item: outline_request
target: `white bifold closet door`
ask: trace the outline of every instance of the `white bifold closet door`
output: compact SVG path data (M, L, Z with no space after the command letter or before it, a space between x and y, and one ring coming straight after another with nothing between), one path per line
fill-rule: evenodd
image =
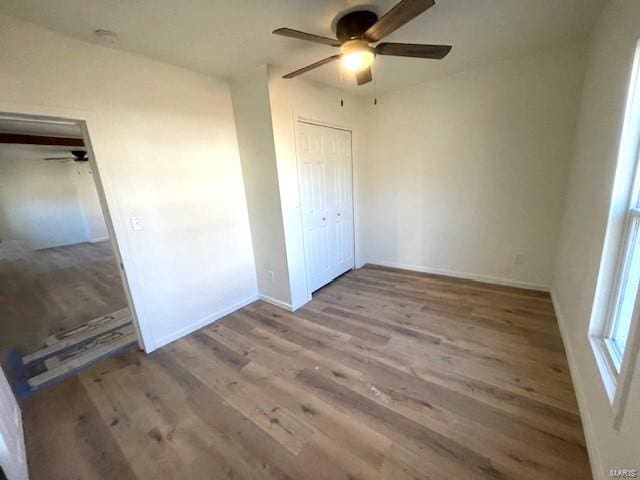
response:
M313 292L354 267L354 254L351 132L344 130L299 121L297 126L298 168L306 269L309 291Z

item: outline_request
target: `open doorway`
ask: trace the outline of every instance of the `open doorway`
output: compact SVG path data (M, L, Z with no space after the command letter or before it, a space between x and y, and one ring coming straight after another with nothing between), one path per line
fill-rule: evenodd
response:
M22 379L26 391L38 389L101 358L136 342L137 337L121 263L110 233L108 214L102 208L100 185L86 133L78 122L0 114L0 356L2 363Z

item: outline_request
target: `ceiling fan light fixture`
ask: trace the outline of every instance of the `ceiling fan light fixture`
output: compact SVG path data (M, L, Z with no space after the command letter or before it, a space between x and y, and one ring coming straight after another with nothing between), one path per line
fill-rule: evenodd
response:
M377 55L440 60L447 56L452 49L451 45L442 45L378 42L427 10L435 5L435 0L398 0L400 1L381 17L368 9L352 10L338 18L335 27L336 39L284 27L273 30L273 34L340 48L340 52L284 75L285 79L293 78L334 61L340 60L341 66L354 73L357 85L363 85L373 81L372 65ZM369 43L377 43L374 48Z
M341 47L341 63L344 68L353 72L357 72L367 68L373 63L375 56L373 50L365 40L352 40L344 43Z

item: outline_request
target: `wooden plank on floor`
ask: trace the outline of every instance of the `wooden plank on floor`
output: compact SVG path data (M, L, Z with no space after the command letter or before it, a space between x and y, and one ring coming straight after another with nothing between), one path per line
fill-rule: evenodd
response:
M48 346L33 353L23 357L23 364L28 365L34 362L46 359L62 351L92 339L110 331L123 326L132 321L129 309L125 308L92 320L86 324L72 330L63 334L59 334L55 337L56 341L49 341Z
M95 362L106 355L114 353L121 349L131 345L138 339L132 325L123 335L110 342L101 344L80 355L60 364L53 368L32 377L27 380L29 387L34 390L38 389L49 383L88 366Z

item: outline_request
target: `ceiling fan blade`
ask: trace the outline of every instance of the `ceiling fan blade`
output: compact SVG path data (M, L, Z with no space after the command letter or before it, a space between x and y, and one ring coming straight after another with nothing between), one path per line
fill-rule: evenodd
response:
M356 77L357 85L362 85L371 82L373 79L372 75L372 71L370 67L361 70L357 72L356 73Z
M451 50L453 46L443 45L413 44L401 43L381 43L376 46L375 50L376 54L383 55L433 59L443 59Z
M289 79L297 76L304 73L340 58L339 54L334 55L314 63L292 72L287 74L282 77L288 79Z
M341 42L336 39L332 39L327 37L317 35L304 32L288 28L280 28L271 32L274 34L307 41L324 44L336 47L340 47Z
M435 0L402 0L384 15L364 33L364 37L371 42L375 42L380 40L405 24L431 7L435 4Z
M67 161L72 160L75 158L73 157L45 157L44 160L49 161Z

